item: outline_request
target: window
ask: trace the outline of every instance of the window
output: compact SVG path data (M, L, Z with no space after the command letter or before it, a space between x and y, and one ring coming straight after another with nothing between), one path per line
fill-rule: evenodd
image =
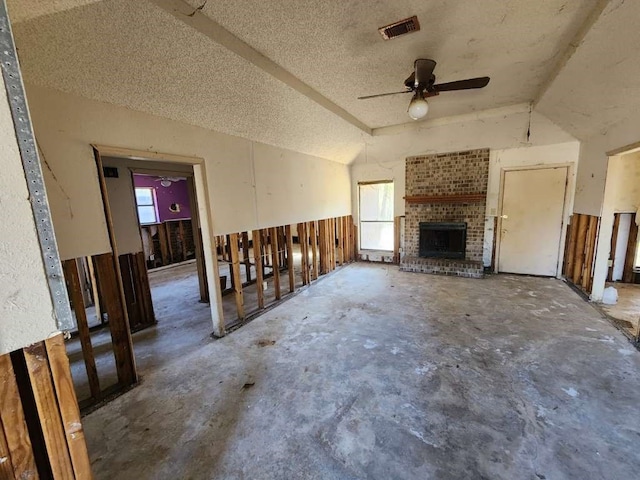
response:
M385 182L368 183L359 185L360 242L360 248L367 250L377 250L394 251L394 187L392 181Z
M136 187L135 190L136 201L138 213L138 217L141 224L156 223L158 222L158 218L156 205L155 190L151 187Z

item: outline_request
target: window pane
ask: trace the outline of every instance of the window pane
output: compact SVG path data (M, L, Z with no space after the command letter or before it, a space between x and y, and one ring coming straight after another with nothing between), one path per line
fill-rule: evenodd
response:
M360 217L361 221L393 221L393 202L394 192L393 183L379 183L381 184L360 185Z
M153 198L152 188L135 188L136 201L137 205L141 206L142 205L154 205Z
M153 206L138 206L138 211L139 219L140 223L154 223L157 221L155 207Z
M394 222L377 222L373 223L365 222L361 222L361 240L360 248L374 250L384 250L393 251L394 245Z

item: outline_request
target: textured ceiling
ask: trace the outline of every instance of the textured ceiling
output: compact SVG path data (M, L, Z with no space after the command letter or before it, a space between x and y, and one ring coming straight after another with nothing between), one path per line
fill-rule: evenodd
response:
M22 68L27 81L94 99L119 105L226 133L338 161L350 162L360 149L362 132L261 70L198 33L172 16L147 2L124 0L105 1L17 24L14 28Z
M212 19L291 74L371 128L407 123L408 95L357 101L359 95L400 90L417 57L433 58L439 62L435 70L439 83L488 74L493 80L484 90L446 93L431 100L430 120L531 101L554 73L554 67L599 0L484 0L480 2L457 2L441 0L323 0L245 0L241 2L190 0L193 15ZM26 81L238 136L346 163L355 158L367 135L352 124L313 101L314 94L304 94L186 24L190 18L180 13L172 15L153 4L159 0L8 0ZM586 36L584 55L582 45L549 88L539 107L560 125L570 124L572 132L585 132L589 111L580 111L589 91L599 91L599 77L585 75L591 59L600 54L608 66L607 50L597 47L602 41L612 46L611 29L622 43L624 35L615 22L631 23L638 10L627 1L628 14L610 12L611 24L596 22L597 31ZM385 43L377 32L377 27L416 14L423 30ZM600 102L618 106L624 93L608 93ZM612 60L624 62L631 49L614 49ZM572 82L581 75L586 85L577 89ZM622 112L616 106L611 112L609 123ZM631 80L625 82L627 92L636 93ZM597 70L605 77L611 73L598 63ZM630 27L636 46L638 34Z
M403 90L403 81L410 74L415 58L432 58L438 62L435 72L439 83L477 76L491 76L491 83L483 90L442 94L431 100L430 118L456 115L534 100L540 86L551 72L557 53L563 51L595 4L596 0L510 0L457 1L445 0L380 0L376 1L312 0L267 1L263 0L246 0L242 2L208 1L201 10L237 36L373 128L409 122L406 111L410 96L404 95L357 101L357 96ZM418 15L422 30L385 43L376 28L412 15ZM194 6L202 6L202 0L188 0Z
M578 138L585 139L595 134L606 132L609 127L640 112L640 50L640 30L637 23L640 18L640 2L634 1L615 0L610 3L593 26L580 46L561 71L538 105L537 110L552 119L566 130Z

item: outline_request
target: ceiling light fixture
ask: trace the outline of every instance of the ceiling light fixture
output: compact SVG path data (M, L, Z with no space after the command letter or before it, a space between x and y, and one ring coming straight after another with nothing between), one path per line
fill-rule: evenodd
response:
M424 92L417 89L409 105L408 109L408 113L410 117L414 120L418 120L423 118L427 115L429 108L428 102L424 97Z

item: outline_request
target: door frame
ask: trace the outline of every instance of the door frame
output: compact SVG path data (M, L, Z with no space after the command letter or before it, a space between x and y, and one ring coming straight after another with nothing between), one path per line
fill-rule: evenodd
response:
M573 197L574 175L575 163L565 162L567 163L553 163L528 166L502 167L500 173L500 178L498 211L495 235L496 243L494 263L495 265L494 273L500 273L500 256L503 207L505 181L506 173L514 171L521 171L566 168L566 173L564 199L562 213L560 239L558 247L558 261L557 261L555 278L561 278L562 266L564 259L564 247L566 240L567 219L567 214L570 210L571 204Z
M206 167L204 159L200 157L195 157L110 146L91 144L96 158L102 195L105 206L105 214L110 243L114 256L117 257L117 247L112 226L111 214L108 207L108 200L102 168L101 156L121 158L144 161L165 162L192 165L198 211L198 219L201 227L205 269L209 294L209 300L213 332L216 337L223 337L226 333L222 305L222 298L219 282L215 281L219 278L217 258L212 241L215 237L213 233L213 221L207 186ZM170 171L170 166L166 169ZM121 295L125 295L122 290Z

